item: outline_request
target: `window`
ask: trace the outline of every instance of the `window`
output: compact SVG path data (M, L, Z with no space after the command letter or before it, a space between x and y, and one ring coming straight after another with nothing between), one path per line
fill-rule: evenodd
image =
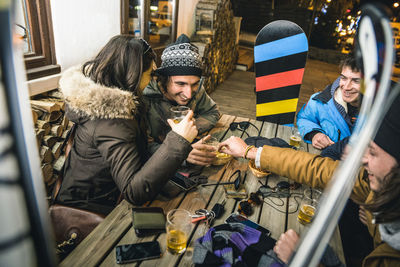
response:
M17 21L16 25L17 29L17 33L22 31L21 37L24 39L25 43L24 52L25 64L27 72L27 79L30 80L53 74L60 73L60 66L56 64L55 52L51 16L50 0L17 0L21 2L17 4ZM18 19L18 14L21 14L22 18Z
M121 22L121 32L127 34L133 34L137 36L140 36L148 41L155 50L158 48L164 48L165 45L175 41L176 36L177 16L177 12L178 0L121 0L122 11Z

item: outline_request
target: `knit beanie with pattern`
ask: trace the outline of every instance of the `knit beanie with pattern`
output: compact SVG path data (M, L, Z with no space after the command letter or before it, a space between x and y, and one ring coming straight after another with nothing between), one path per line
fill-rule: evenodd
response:
M160 67L155 71L158 74L166 76L171 76L192 75L196 76L201 77L202 71L202 65L201 58L198 51L198 48L190 43L190 39L184 33L177 38L176 42L166 47L162 54L161 59L162 62Z

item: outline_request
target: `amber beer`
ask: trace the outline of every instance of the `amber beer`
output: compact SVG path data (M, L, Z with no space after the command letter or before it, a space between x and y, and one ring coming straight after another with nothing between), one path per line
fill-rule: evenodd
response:
M310 205L304 204L301 208L298 215L298 221L303 224L309 224L312 220L315 213L315 207L314 207Z
M295 148L300 148L301 137L300 136L292 135L290 138L289 144L292 146L297 147Z
M174 106L170 108L171 115L170 117L176 124L180 122L187 114L190 109L188 108L190 107L182 106Z
M173 117L173 122L176 124L180 123L183 119L185 117L175 117L174 119Z
M175 254L179 254L185 251L186 250L187 238L186 234L182 231L178 230L171 230L167 232L167 248L170 253Z
M180 254L186 251L187 242L189 237L192 224L191 221L192 220L191 215L187 210L181 209L174 209L169 211L167 215L167 223L166 228L167 232L166 236L167 250L172 254Z

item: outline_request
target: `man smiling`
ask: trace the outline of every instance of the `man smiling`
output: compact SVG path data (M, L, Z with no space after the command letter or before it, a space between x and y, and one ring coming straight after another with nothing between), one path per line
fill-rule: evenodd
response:
M352 130L358 113L358 104L361 79L361 75L360 71L356 66L355 60L351 55L341 62L340 66L341 70L340 77L335 80L332 84L326 87L324 91L315 94L311 96L307 104L302 107L297 116L297 124L305 142L311 142L314 147L318 149L323 149L351 135Z
M197 47L190 43L190 39L186 35L182 34L177 41L166 48L163 52L161 58L162 62L160 68L155 70L156 80L152 80L143 92L144 98L148 109L147 113L150 135L154 140L150 145L150 149L153 154L163 141L166 135L171 129L167 122L170 117L170 108L174 106L188 106L194 113L195 124L200 134L209 130L216 124L220 116L216 103L209 97L202 85L202 63ZM213 150L210 146L203 144L203 140L192 145L193 149L187 159L188 162L199 165L210 165L215 158L215 153L207 150Z

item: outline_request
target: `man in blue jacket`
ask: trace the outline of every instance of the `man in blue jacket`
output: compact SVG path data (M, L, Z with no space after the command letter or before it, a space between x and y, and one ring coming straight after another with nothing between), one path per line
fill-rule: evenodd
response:
M340 63L341 74L332 84L327 86L324 91L313 94L308 102L302 107L297 116L297 125L302 136L305 141L312 144L316 149L323 149L351 135L352 130L358 113L358 104L361 79L361 74L353 56L349 56Z

